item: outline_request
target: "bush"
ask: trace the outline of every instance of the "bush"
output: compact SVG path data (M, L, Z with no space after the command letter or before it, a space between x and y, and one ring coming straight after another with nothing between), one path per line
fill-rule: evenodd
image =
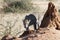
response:
M60 12L60 8L58 11Z
M6 1L7 0L3 1L6 2L8 6L9 7L5 6L4 8L4 12L17 12L21 11L19 12L23 11L21 12L26 11L26 12L32 10L33 6L32 5L31 0L27 0L15 1L12 2L8 0Z

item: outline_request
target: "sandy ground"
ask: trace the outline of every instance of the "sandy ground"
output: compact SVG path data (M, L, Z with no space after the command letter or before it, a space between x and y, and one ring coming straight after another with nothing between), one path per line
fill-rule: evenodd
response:
M38 33L35 33L31 34L27 37L24 39L28 38L28 40L60 40L60 35L59 37L60 33L60 30L57 30L54 28L49 29L48 27L48 29L44 28L40 29Z

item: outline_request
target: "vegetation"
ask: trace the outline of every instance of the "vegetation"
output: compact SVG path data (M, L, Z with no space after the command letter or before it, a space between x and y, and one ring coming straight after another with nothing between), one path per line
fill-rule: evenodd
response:
M31 10L32 10L33 6L32 5L31 0L26 0L14 1L11 2L10 0L4 0L4 2L8 5L4 7L4 12L27 12Z
M60 8L58 11L60 12Z

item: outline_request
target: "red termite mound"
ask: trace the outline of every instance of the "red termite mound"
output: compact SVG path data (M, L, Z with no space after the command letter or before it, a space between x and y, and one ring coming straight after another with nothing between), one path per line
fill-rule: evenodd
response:
M48 27L56 27L56 29L60 29L60 24L59 15L58 17L57 9L56 9L54 4L51 2L49 2L47 11L46 12L44 15L43 19L40 26L41 28Z

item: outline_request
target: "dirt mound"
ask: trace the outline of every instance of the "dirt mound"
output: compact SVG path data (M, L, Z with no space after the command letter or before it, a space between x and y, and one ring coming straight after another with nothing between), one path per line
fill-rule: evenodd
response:
M59 15L58 17L57 8L56 10L55 6L51 1L48 5L48 8L45 14L41 23L41 26L39 26L43 28L46 27L57 27L55 28L60 29L60 24Z
M30 34L34 33L34 30L28 30L30 31L26 31L18 38L22 37L27 36Z

